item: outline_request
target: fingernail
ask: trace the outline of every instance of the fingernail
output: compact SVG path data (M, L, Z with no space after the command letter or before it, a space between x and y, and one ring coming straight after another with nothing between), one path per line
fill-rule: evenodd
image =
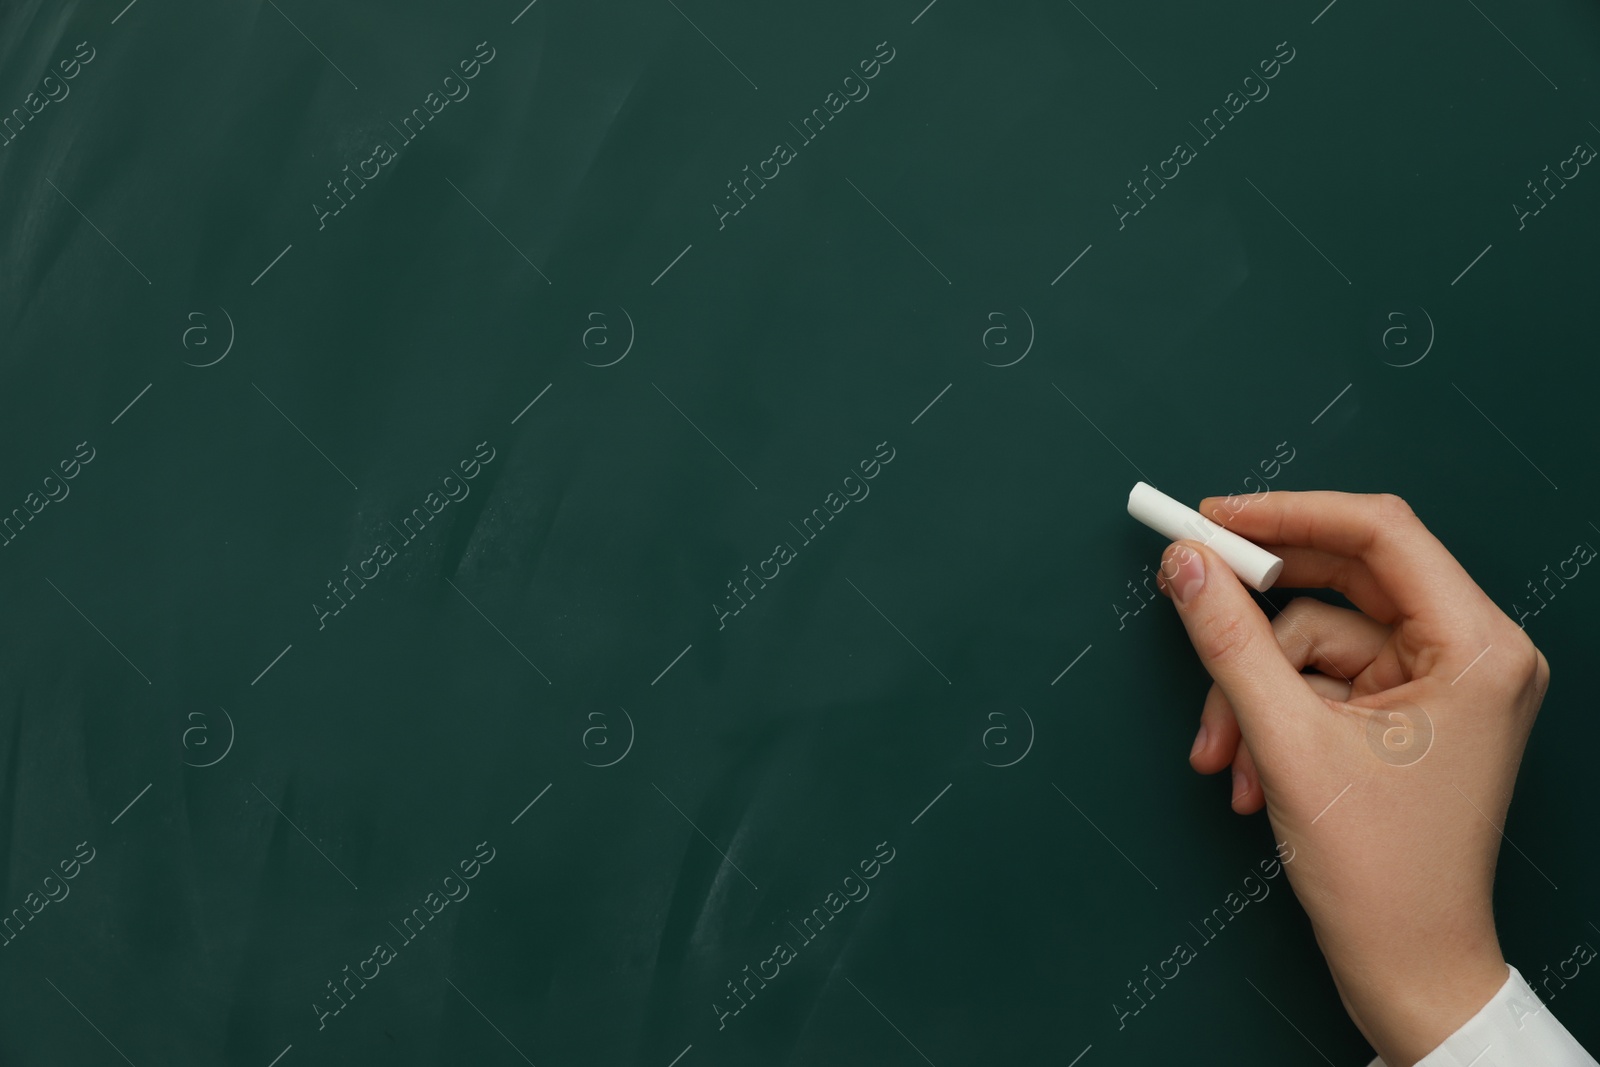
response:
M1205 581L1205 566L1201 554L1185 546L1181 546L1178 550L1176 572L1171 583L1177 602L1181 605L1185 605L1203 588Z
M1199 728L1190 753L1190 758L1192 759L1203 750L1206 744L1208 732L1207 726L1202 724Z
M1234 769L1233 774L1233 790L1232 799L1236 802L1248 792L1250 785L1248 777L1238 769Z

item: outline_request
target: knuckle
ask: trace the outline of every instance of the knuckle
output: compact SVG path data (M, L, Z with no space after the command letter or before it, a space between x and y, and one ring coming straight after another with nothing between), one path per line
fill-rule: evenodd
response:
M1308 645L1312 640L1308 634L1312 619L1321 603L1312 598L1301 596L1291 600L1270 624L1281 648L1286 652Z
M1503 641L1507 651L1500 660L1503 680L1499 687L1514 697L1531 698L1534 705L1541 701L1550 683L1551 673L1548 660L1522 629L1508 626L1509 631L1504 637L1496 638L1495 648L1500 648Z
M1282 612L1282 616L1299 624L1314 613L1320 606L1321 602L1312 597L1304 596L1297 596L1288 603Z
M1249 647L1251 639L1250 629L1237 616L1215 616L1206 620L1197 633L1194 640L1197 651L1204 660L1211 663L1225 663L1240 659Z
M1384 493L1377 496L1376 506L1379 517L1389 524L1394 525L1400 525L1416 519L1416 514L1409 504L1400 496L1390 493Z
M1546 656L1528 639L1524 656L1525 676L1532 691L1538 695L1542 695L1548 687L1550 679L1550 669Z

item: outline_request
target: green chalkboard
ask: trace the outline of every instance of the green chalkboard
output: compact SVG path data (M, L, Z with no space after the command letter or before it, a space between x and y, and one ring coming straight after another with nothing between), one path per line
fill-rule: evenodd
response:
M1598 726L1584 672L1600 636L1588 572L1534 604L1529 584L1600 536L1594 408L1600 13L1575 0L1529 9L1496 0L1132 6L1079 2L734 4L725 0L195 3L19 0L0 12L0 753L1 1060L7 1064L937 1064L1365 1063L1371 1052L1346 1016L1274 853L1266 818L1231 814L1225 780L1196 777L1185 761L1207 682L1172 611L1144 586L1165 544L1122 510L1140 477L1184 499L1270 488L1399 492L1546 653L1555 679L1525 761L1497 887L1506 956L1529 976L1600 936L1600 858L1583 844ZM1600 979L1582 975L1551 1006L1581 1041L1600 1046ZM1194 955L1150 1000L1132 990L1179 942ZM1246 909L1213 915L1250 878Z

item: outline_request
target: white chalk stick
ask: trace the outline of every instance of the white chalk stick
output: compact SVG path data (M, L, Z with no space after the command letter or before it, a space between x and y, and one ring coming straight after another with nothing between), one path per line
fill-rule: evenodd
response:
M1219 555L1243 582L1260 592L1268 591L1281 573L1284 560L1230 531L1140 480L1130 492L1127 506L1129 515L1174 541L1188 539L1200 541Z

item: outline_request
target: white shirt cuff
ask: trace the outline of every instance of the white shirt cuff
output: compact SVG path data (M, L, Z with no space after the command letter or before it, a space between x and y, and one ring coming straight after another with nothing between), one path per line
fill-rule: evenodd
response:
M1491 1000L1464 1025L1414 1067L1600 1067L1547 1008L1517 970L1510 966L1508 979ZM1368 1067L1388 1067L1381 1058L1375 1058Z

